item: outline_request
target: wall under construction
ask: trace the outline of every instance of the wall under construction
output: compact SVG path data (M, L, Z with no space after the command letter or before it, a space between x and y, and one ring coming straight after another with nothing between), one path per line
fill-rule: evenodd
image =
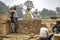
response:
M17 33L22 34L30 34L31 33L38 34L40 30L40 26L41 22L45 22L47 25L47 26L49 29L50 30L52 29L52 25L55 21L56 23L56 20L48 19L44 20L46 19L42 19L40 20L19 20L16 28L17 32ZM8 19L8 15L6 14L0 14L0 34L8 34L10 30L9 31L10 27L10 23ZM50 31L50 32L51 32L52 31Z

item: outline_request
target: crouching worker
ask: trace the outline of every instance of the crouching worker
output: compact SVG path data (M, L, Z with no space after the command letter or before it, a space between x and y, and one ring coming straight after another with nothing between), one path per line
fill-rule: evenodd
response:
M42 25L41 23L40 34L40 39L38 40L51 40L51 39L53 35L54 34L48 34L48 28L47 28L45 23L43 23Z

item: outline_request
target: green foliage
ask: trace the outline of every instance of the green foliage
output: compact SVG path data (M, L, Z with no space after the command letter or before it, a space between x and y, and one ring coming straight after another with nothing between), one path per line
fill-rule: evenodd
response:
M55 18L56 16L56 11L50 10L43 8L43 9L40 13L40 14L43 20L44 19L50 19L48 18L53 17L53 19L57 19Z
M52 19L57 19L57 17L49 17Z

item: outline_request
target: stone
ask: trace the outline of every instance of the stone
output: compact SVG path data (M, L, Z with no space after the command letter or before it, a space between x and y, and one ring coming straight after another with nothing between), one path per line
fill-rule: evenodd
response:
M3 38L3 40L16 40L16 38Z
M3 40L12 40L12 38L3 38Z
M25 36L24 40L28 40L30 38L27 36Z

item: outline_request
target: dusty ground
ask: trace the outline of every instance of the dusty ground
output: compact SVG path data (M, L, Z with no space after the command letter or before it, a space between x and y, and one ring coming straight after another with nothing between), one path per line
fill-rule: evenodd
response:
M30 35L24 34L10 34L5 36L9 37L7 38L3 38L3 40L39 40L39 35L32 35L28 34Z
M2 38L5 40L5 39L8 40L8 39L13 40L39 40L39 35L35 35L27 34L10 34L5 36L10 37L8 38ZM53 39L52 38L52 40L53 40Z

